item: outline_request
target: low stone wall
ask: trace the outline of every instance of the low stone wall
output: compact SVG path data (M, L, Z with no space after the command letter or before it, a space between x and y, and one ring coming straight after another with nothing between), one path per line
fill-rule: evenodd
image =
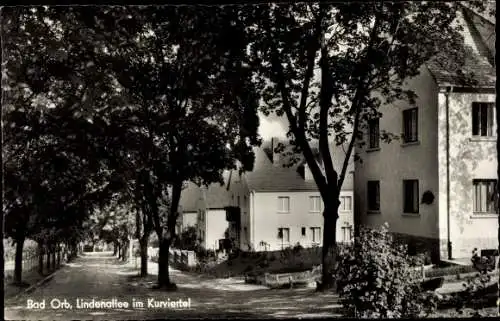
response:
M170 249L169 262L172 266L178 269L184 270L190 268L195 267L197 262L196 255L194 251L181 250L175 249Z
M293 286L295 284L303 284L315 281L316 280L321 277L321 269L315 268L314 269L307 271L291 273L282 273L272 274L268 273L257 275L250 276L246 276L245 279L246 283L250 283L264 285L272 288L287 285Z

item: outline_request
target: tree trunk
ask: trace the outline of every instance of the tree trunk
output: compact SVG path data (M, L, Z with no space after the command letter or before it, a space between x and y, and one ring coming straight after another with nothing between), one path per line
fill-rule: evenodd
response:
M160 241L159 257L158 264L159 269L158 276L158 287L164 287L170 290L176 290L176 285L170 281L169 274L169 250L173 240L175 239L175 229L178 213L178 209L182 188L182 181L176 181L173 185L170 212L167 219L167 226L166 235L157 229L158 238Z
M22 269L23 261L22 263L23 257L23 250L25 238L26 237L22 236L16 239L15 267L14 276L14 283L17 284L21 284L22 282Z
M43 243L39 242L38 245L38 273L41 275L43 275L43 264L44 248Z
M168 239L162 237L158 239L160 239L159 246L158 272L158 288L175 289L175 284L170 282L169 271L169 251L170 245Z
M123 243L125 244L122 247L122 253L121 258L122 256L122 261L127 261L129 252L130 241L129 240L125 240Z
M48 273L51 269L50 260L50 248L48 244L46 247L46 265L47 271Z
M61 261L61 248L59 244L57 246L57 267L60 267Z
M337 255L336 232L336 227L338 215L338 208L339 204L338 195L333 197L334 201L330 204L327 204L323 213L324 219L323 248L322 246L322 279L321 284L317 289L321 291L327 290L335 288L335 280Z
M143 277L148 275L148 251L147 253L148 248L149 236L150 232L146 233L146 231L143 236L139 239L140 247L141 264L140 271L140 276Z
M56 268L56 247L54 244L52 247L51 257L52 261L52 269L55 270Z

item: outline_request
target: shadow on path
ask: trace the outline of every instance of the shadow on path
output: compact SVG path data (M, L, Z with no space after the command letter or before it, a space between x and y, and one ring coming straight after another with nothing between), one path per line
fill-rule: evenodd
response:
M157 264L151 262L149 266L152 275L142 278L137 277L138 272L134 264L126 264L117 260L110 251L99 253L86 253L61 269L50 282L38 288L31 293L19 297L11 302L6 302L5 315L7 319L39 319L43 320L64 319L121 319L192 318L265 318L308 317L331 317L340 316L341 308L336 295L325 293L318 293L311 289L271 290L260 286L244 284L243 280L233 278L225 279L205 278L199 275L187 274L171 268L171 277L178 286L178 291L170 292L151 289L156 281ZM77 302L112 300L129 303L129 308L77 308ZM150 301L172 302L179 300L189 300L191 307L185 308L166 307L154 308L148 305ZM54 308L49 305L53 299L67 302L72 308ZM28 300L35 302L45 302L45 309L31 309L27 307ZM142 302L144 307L132 307L133 302Z

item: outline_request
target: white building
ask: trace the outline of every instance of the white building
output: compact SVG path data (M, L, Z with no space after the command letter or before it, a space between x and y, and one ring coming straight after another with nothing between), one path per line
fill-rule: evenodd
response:
M498 249L498 218L494 196L497 179L496 127L495 123L496 79L494 64L495 24L464 8L464 33L469 52L466 64L459 67L464 71L473 71L478 83L465 85L453 70L445 70L434 61L422 67L420 75L408 81L408 87L414 90L418 96L416 104L412 106L405 102L398 102L381 108L382 118L372 120L366 133L367 146L357 151L363 159L363 163L356 163L356 224L379 226L385 222L389 223L391 231L400 238L406 240L417 251L430 250L434 260L453 258L470 258L473 248L484 249ZM386 144L380 143L380 130L402 135L404 139Z
M248 251L278 250L299 243L306 248L315 245L321 246L323 235L323 203L310 171L303 161L289 168L282 166L289 161L273 151L273 145L277 144L277 139L272 139L271 142L264 143L262 147L255 149L256 157L253 171L244 173L240 176L237 172L232 172L229 179L230 200L233 212L227 216L231 223L231 234L236 240L237 245L243 250ZM339 210L339 219L337 223L337 242L349 242L353 235L353 184L352 171L349 170L341 192L341 204ZM344 154L340 157L334 158L343 161ZM336 161L336 168L340 168L340 162Z

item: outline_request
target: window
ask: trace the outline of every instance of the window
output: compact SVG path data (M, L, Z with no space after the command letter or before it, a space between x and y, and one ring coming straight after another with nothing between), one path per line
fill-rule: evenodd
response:
M302 226L301 231L302 236L306 236L306 229L307 228L303 227Z
M345 226L343 227L342 228L343 240L344 242L348 242L351 241L352 235L352 227L350 226Z
M405 143L415 142L418 141L418 108L411 108L413 109L403 110L403 138Z
M352 200L351 196L341 196L340 199L340 205L339 210L342 211L351 211L352 209Z
M474 193L473 202L474 212L479 213L497 213L497 204L496 185L497 181L493 180L475 179L473 181Z
M287 213L289 212L290 206L290 198L288 197L278 197L278 212Z
M380 209L380 186L379 181L368 181L367 186L368 211L379 211Z
M246 206L247 202L247 198L245 194L244 199L243 206Z
M315 243L320 243L321 241L321 228L319 227L312 227L311 230L312 238L312 242Z
M495 107L494 103L484 103L476 102L472 104L472 132L473 136L495 136L494 132L493 125L495 121L495 117L494 113L495 111Z
M290 229L288 228L278 228L278 239L279 239L283 242L289 242L290 238L289 240Z
M419 195L418 180L403 180L404 200L403 199L404 209L404 213L419 213Z
M309 205L310 211L311 212L320 212L321 210L321 197L319 196L310 196L309 199L310 207Z
M237 206L240 207L240 196L237 196Z
M369 136L369 148L372 149L379 148L380 133L379 128L379 118L376 118L369 120L368 124Z

